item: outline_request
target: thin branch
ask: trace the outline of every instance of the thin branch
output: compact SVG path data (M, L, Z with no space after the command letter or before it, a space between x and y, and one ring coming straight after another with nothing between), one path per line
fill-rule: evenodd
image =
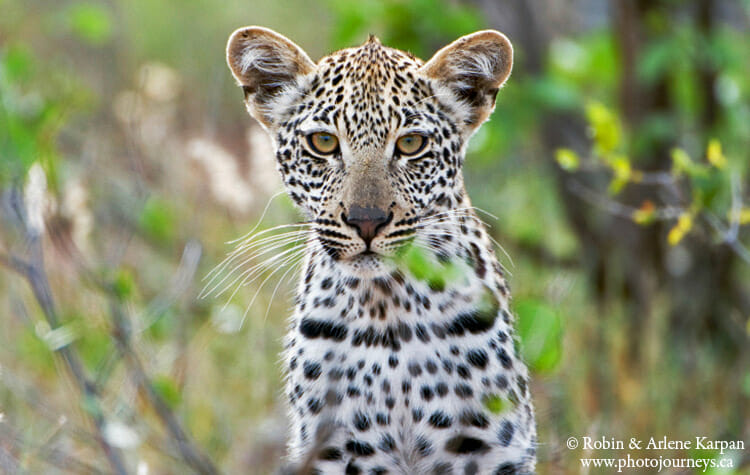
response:
M731 228L727 229L715 215L711 213L706 213L705 216L707 222L722 239L721 242L728 246L744 261L748 264L750 264L750 251L736 237L732 237Z
M572 182L569 188L572 193L584 201L613 215L627 219L632 221L633 215L639 209L634 207L625 205L615 200L613 200L577 182ZM653 220L670 220L678 218L684 211L682 208L670 206L661 208L654 210Z
M738 173L732 172L730 175L731 199L730 216L730 226L726 236L727 241L736 241L739 233L740 217L742 205L742 195L741 182Z
M114 326L113 334L116 344L124 359L136 384L145 395L150 404L166 428L184 460L188 465L200 474L219 474L218 470L210 459L199 450L191 441L171 409L159 394L155 391L154 386L148 377L139 358L131 346L130 339L129 323L125 314L115 296L111 292L110 307Z

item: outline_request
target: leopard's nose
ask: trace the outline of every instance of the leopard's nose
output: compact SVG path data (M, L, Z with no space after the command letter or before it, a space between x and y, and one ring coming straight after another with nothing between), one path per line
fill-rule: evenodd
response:
M361 207L353 204L343 219L346 224L353 227L357 230L358 234L365 242L368 248L372 240L382 228L383 228L393 219L393 213L388 213L376 207Z

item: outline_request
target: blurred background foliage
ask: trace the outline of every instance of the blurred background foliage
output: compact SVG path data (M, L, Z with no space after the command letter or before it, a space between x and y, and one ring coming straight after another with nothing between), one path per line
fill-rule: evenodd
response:
M750 180L750 3L746 0L424 0L228 1L122 0L90 1L0 0L0 285L0 471L37 473L186 472L269 473L280 465L285 427L279 354L295 273L281 273L199 299L204 277L260 218L262 228L299 220L280 187L267 138L245 113L224 61L224 44L232 29L251 23L274 28L301 44L314 59L377 34L384 43L426 57L460 35L491 26L506 33L515 45L516 65L493 116L472 140L465 172L469 192L506 254L497 254L510 273L522 349L534 374L533 391L538 409L540 473L577 473L580 453L564 449L567 436L695 438L750 441ZM730 453L737 473L748 473L749 451Z

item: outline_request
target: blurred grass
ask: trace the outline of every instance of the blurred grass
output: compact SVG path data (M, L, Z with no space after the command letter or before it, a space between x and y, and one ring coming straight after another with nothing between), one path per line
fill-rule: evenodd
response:
M449 1L273 2L144 1L73 2L0 0L0 190L7 205L11 189L27 182L31 166L40 164L47 181L41 206L47 219L46 264L63 326L51 331L27 286L15 274L0 271L0 444L30 473L56 473L40 449L54 447L103 468L103 460L89 434L86 409L53 349L71 339L114 419L134 431L137 443L124 449L131 470L147 466L151 473L179 473L183 470L158 423L119 359L111 337L110 300L87 276L88 271L112 283L114 293L130 316L134 344L157 391L182 419L197 441L227 473L269 473L280 464L286 427L279 356L295 280L288 277L272 299L277 280L271 278L248 310L258 283L227 297L197 299L205 277L232 247L224 243L243 235L254 225L272 194L280 188L262 131L247 118L224 62L225 40L234 28L252 23L274 28L300 43L315 59L331 49L358 44L373 32L387 44L426 56L450 40L485 26L480 11ZM631 332L630 301L615 298L598 305L583 267L588 252L576 239L555 189L554 173L537 142L541 115L550 110L583 110L592 100L611 105L621 68L610 31L605 28L555 39L545 76L511 81L500 93L494 118L473 138L465 176L474 203L498 218L483 217L514 262L498 254L510 273L524 354L534 373L532 391L538 409L540 473L576 472L578 454L563 448L566 437L588 435L621 438L668 435L673 440L698 436L749 439L750 363L744 360L726 361L721 344L707 340L690 347L670 346L669 303L657 296L652 317L637 336ZM717 36L729 122L719 136L730 160L745 160L740 148L750 138L747 101L750 93L745 66L748 37L730 29ZM693 41L689 30L651 48L637 72L647 82L664 70L680 73L679 45ZM626 143L606 119L598 143L637 151L675 123L668 117ZM2 211L0 251L24 254L27 248L7 206ZM690 129L697 85L687 83L678 88L677 115L681 128ZM272 200L262 228L294 222L298 219L287 197ZM188 250L198 244L200 261L191 272ZM643 354L631 355L629 340L643 338ZM740 321L748 315L727 315Z

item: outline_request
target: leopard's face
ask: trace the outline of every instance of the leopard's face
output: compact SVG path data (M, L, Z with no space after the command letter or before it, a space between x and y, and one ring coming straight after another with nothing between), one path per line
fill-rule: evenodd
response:
M301 49L279 34L255 26L234 33L227 50L231 68L245 90L248 109L274 138L278 168L291 198L307 216L324 251L352 272L366 272L386 266L386 258L439 222L441 216L468 205L461 173L466 141L493 109L495 93L509 75L512 53L507 39L495 32L478 32L442 49L427 64L407 53L383 46L373 37L360 47L338 51L314 64Z

